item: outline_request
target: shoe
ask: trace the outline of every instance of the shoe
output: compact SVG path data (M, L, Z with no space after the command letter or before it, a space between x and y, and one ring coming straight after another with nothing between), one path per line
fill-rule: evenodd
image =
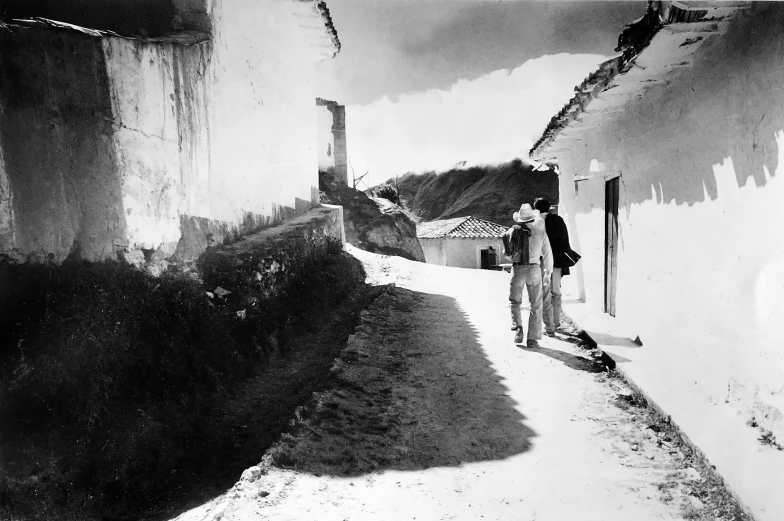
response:
M519 344L523 343L524 339L524 334L523 329L522 327L518 327L514 339L514 343Z
M541 348L541 346L537 340L528 340L526 345L527 345L528 348Z
M552 330L554 331L545 331L545 334L550 337L555 338L556 336L556 331Z

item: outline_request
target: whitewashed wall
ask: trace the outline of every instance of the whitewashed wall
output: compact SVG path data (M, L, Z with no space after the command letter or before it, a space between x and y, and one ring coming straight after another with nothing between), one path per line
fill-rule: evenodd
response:
M312 12L312 3L287 0L214 1L203 6L212 22L212 39L196 45L90 36L77 31L31 28L4 35L6 74L25 76L16 83L38 85L33 93L7 82L0 127L6 128L0 148L0 253L18 247L22 255L39 250L62 260L79 244L81 256L92 260L115 255L115 248L158 250L165 255L173 254L182 236L182 217L206 218L239 228L288 218L318 203L318 138L313 73L315 61L326 56L324 19ZM35 69L26 67L27 56L44 55L46 66ZM36 122L56 115L58 120L45 127ZM69 45L81 52L66 52Z
M227 2L216 0L213 5L213 55L207 72L210 83L210 205L213 218L231 221L241 219L243 211L272 216L280 205L294 206L296 199L310 203L312 199L312 189L318 187L317 166L317 132L313 75L314 53L299 27L303 20L295 16L292 6L297 3L284 0L247 0Z
M726 35L706 42L702 55L691 69L666 78L666 84L649 88L641 99L631 100L622 114L610 117L579 147L560 157L561 212L569 225L573 248L584 256L577 268L582 293L588 305L599 309L603 306L604 260L604 175L621 174L620 186L617 318L632 325L642 338L654 340L664 359L671 360L674 378L691 378L680 370L679 361L684 355L699 361L704 371L695 385L712 400L736 402L745 411L766 411L774 416L784 411L784 324L780 317L784 304L784 61L784 37L778 29L784 21L784 8L764 4L734 19ZM591 160L604 163L607 171L575 186L574 175L588 175Z
M425 262L438 265L476 269L481 268L481 250L490 246L496 249L497 263L508 262L503 255L503 244L501 239L481 239L443 238L441 239L419 239L425 256Z
M317 111L318 139L318 164L319 170L325 171L329 168L335 168L335 149L334 137L332 131L333 115L326 105L316 106Z
M446 239L419 239L425 258L426 263L444 266L447 266L446 245Z

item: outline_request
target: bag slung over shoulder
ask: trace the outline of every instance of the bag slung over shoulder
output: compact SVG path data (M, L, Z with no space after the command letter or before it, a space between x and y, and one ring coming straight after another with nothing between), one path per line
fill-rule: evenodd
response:
M529 264L529 241L531 233L530 229L524 225L518 224L509 228L502 238L505 255L514 262L524 264Z

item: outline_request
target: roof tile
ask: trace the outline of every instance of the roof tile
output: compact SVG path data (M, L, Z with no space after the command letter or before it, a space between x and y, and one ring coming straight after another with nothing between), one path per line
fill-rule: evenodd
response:
M507 229L506 227L495 223L471 216L450 219L425 222L419 223L417 227L417 237L421 239L452 238L500 238Z

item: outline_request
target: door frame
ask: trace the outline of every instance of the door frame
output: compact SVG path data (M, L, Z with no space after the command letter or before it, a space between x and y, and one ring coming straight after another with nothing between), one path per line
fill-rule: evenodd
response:
M617 272L618 240L618 216L620 184L620 174L605 176L605 258L604 281L604 311L612 316L616 316Z

